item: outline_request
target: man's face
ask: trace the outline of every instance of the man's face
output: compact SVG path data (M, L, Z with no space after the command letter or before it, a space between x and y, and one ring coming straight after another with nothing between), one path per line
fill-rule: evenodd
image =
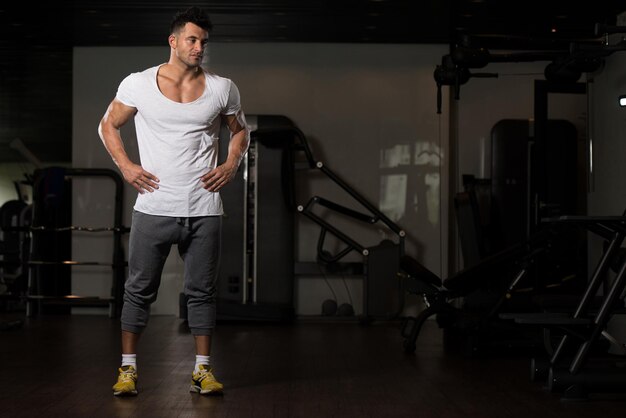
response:
M207 31L192 23L187 23L183 29L178 33L173 35L175 39L174 42L175 45L176 55L183 63L190 67L198 67L201 65L204 51L208 41L208 33Z

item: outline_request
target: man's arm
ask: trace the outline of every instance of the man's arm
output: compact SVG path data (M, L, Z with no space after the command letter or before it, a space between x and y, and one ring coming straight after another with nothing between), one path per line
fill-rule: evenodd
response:
M130 160L124 148L123 142L120 133L120 128L129 121L132 116L136 113L136 108L125 105L115 98L109 106L98 127L98 133L105 147L120 170L125 180L135 188L138 192L143 194L145 191L152 192L159 187L157 184L159 180L152 174Z
M231 138L229 144L227 160L200 178L203 183L203 188L212 192L216 192L233 179L244 156L248 149L250 141L250 133L242 111L232 115L226 115L225 119L231 133Z

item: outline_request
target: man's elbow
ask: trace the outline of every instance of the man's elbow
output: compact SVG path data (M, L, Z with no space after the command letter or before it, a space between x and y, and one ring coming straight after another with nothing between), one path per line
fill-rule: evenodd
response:
M246 143L246 147L250 142L251 138L251 132L250 128L246 125L246 126L243 131L244 131L244 139Z
M240 141L245 143L249 143L250 141L250 133L251 131L247 125L239 125L236 130L232 130L231 133L231 139L235 139L236 137Z
M103 142L105 141L106 129L104 120L101 120L97 128L98 135Z

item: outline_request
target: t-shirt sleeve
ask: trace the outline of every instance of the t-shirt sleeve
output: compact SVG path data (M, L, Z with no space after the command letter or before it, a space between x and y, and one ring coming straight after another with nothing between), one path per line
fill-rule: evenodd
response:
M228 98L226 105L222 113L225 115L232 115L237 113L241 110L240 95L239 91L235 83L231 81L230 83Z
M137 107L134 99L135 93L136 78L133 73L124 79L120 84L117 91L116 95L116 99L128 106Z

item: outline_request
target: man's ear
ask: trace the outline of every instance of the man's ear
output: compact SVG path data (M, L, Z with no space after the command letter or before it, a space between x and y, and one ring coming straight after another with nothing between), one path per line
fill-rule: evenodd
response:
M168 42L171 48L175 48L176 46L176 36L172 34L168 36Z

